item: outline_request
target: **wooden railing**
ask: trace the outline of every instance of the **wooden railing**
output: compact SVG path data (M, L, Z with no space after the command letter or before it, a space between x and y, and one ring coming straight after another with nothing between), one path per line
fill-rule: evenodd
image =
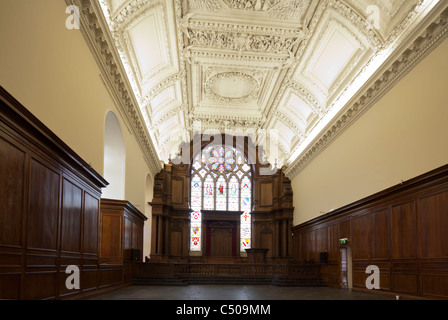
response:
M320 265L316 264L252 264L246 263L224 264L215 264L180 262L146 262L141 264L140 268L140 273L147 275L174 276L211 276L215 277L224 276L265 277L282 277L308 279L316 279L320 278Z

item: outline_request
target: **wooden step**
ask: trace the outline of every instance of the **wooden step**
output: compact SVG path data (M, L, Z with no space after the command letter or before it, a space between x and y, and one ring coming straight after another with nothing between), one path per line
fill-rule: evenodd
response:
M287 286L328 286L322 279L308 279L286 278L273 278L275 279L264 277L232 277L226 276L218 277L220 276L206 277L159 277L151 275L139 275L134 277L133 282L134 285L163 285L184 286L192 284L217 285L264 285Z

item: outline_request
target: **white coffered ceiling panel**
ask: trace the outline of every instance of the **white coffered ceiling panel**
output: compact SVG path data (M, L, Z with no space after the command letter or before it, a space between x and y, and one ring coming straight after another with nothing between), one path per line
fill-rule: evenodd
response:
M294 165L321 132L347 107L347 103L406 39L424 18L440 1L434 0L172 0L97 0L107 23L107 30L113 40L151 138L160 160L166 161L179 151L179 143L190 140L198 123L202 131L206 130L275 131L278 135L279 151L272 160L279 165ZM273 148L263 146L266 151Z
M419 0L351 0L346 2L365 16L366 21L370 15L373 18L376 13L379 17L378 22L379 29L377 29L378 33L385 39L391 36L392 31L406 18L419 2Z

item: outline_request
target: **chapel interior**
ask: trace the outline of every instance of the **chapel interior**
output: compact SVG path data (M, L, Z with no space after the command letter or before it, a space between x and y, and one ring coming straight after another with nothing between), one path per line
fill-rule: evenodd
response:
M328 287L380 296L430 300L448 300L448 1L440 0L56 0L52 1L0 0L0 300L65 300L86 299L132 286L187 286L193 284L257 284L307 288Z

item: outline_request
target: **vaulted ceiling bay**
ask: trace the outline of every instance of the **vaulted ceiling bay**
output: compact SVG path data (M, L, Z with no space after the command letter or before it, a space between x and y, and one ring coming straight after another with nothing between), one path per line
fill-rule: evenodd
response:
M244 134L250 132L271 134L276 140L275 149L258 133L256 143L263 146L270 162L287 168L286 173L292 179L311 158L310 154L332 139L333 133L348 124L368 106L359 101L368 89L390 66L390 61L401 54L413 35L440 1L432 0L228 0L66 0L71 4L79 5L85 14L82 19L96 32L96 55L108 55L109 65L102 66L109 75L105 82L117 95L127 115L137 126L137 133L148 162L155 173L159 171L161 163L178 154L180 143L191 141L195 132L229 131Z

